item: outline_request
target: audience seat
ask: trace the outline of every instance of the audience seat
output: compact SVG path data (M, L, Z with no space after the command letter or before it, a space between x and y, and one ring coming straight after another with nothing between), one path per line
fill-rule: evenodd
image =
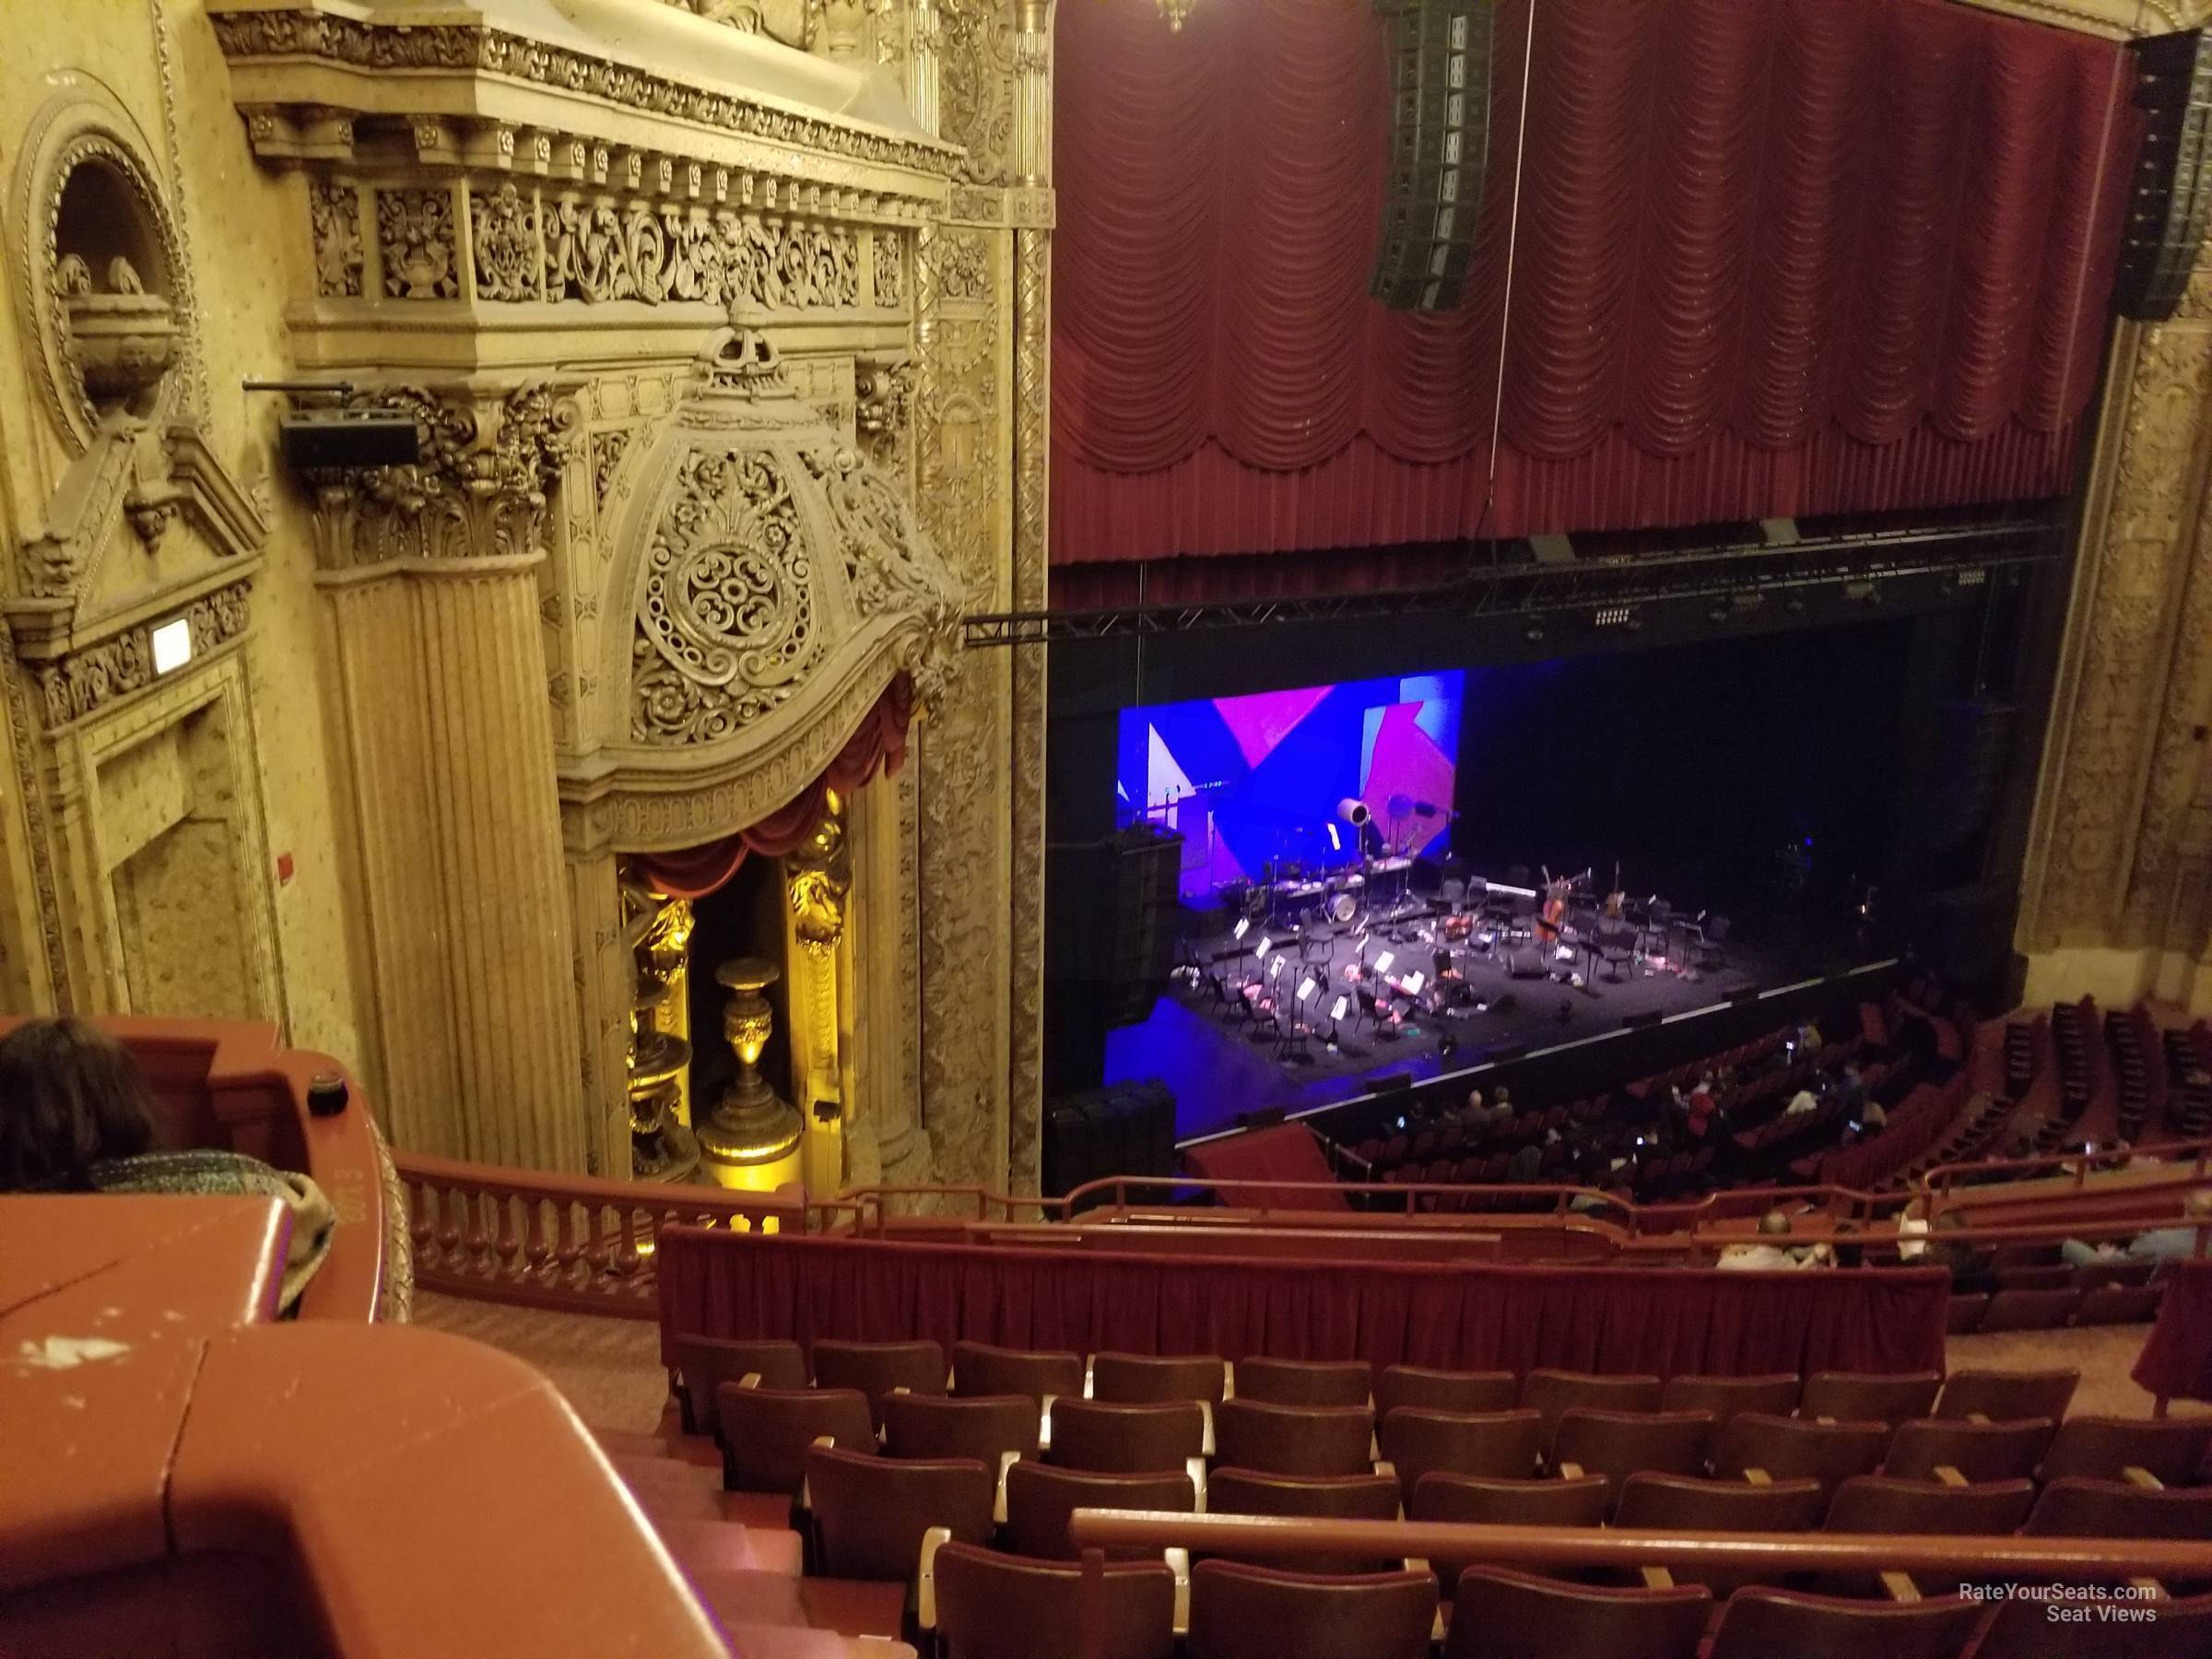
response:
M1883 1459L1892 1435L1888 1425L1876 1420L1828 1423L1745 1412L1724 1427L1716 1439L1712 1472L1720 1478L1744 1477L1755 1470L1775 1481L1808 1477L1818 1480L1828 1493L1850 1477L1872 1473Z
M1349 1476L1371 1470L1374 1430L1366 1406L1308 1408L1259 1403L1240 1397L1224 1401L1215 1411L1215 1451L1219 1464L1284 1475Z
M1024 1394L1041 1404L1046 1397L1080 1397L1086 1371L1082 1356L1071 1352L1018 1350L963 1340L953 1344L953 1394L960 1396Z
M1985 1292L1955 1293L1949 1298L1947 1326L1947 1335L1971 1334L1976 1330L1991 1300L1991 1293Z
M2140 1468L2166 1487L2186 1487L2205 1479L2208 1453L2212 1455L2212 1418L2136 1419L2110 1417L2074 1417L2061 1422L2035 1477L2041 1484L2068 1476L2111 1480L2126 1479L2129 1468Z
M2212 1653L2212 1594L2160 1601L2156 1618L2143 1621L2053 1622L2041 1601L2010 1601L2000 1606L1974 1659L2202 1659Z
M1951 1597L1898 1604L1755 1587L1744 1589L1730 1599L1710 1648L1709 1659L1958 1659L1983 1614L1982 1604Z
M2028 1288L2007 1287L2000 1288L1992 1299L1977 1329L1984 1334L2018 1330L2042 1330L2063 1327L2077 1312L2085 1293L2072 1288Z
M1109 1473L1160 1473L1179 1470L1204 1454L1205 1413L1196 1400L1140 1404L1061 1399L1053 1406L1052 1444L1047 1453L1049 1461L1065 1467Z
M1818 1371L1806 1379L1799 1406L1799 1415L1806 1419L1828 1418L1840 1422L1880 1422L1891 1425L1930 1416L1942 1385L1942 1377L1933 1372L1893 1375Z
M2098 1286L2085 1290L2073 1312L2072 1323L2077 1326L2151 1323L2157 1317L2164 1288L2157 1285L2139 1286L2117 1284Z
M971 1457L995 1472L1006 1456L1034 1456L1039 1447L1040 1413L1038 1404L1025 1394L953 1397L914 1394L893 1394L880 1401L885 1454L901 1458Z
M2052 1441L2054 1425L2046 1418L1984 1423L1930 1418L1900 1424L1882 1465L1882 1474L1898 1478L1936 1478L1940 1469L1953 1470L1969 1482L2013 1480L2030 1477Z
M1061 1659L1071 1651L1071 1635L1085 1627L1081 1568L1039 1561L954 1541L941 1546L934 1556L932 1573L938 1659ZM1157 1561L1109 1563L1098 1629L1100 1659L1173 1659L1176 1583L1170 1567Z
M1378 1420L1385 1419L1391 1411L1403 1407L1471 1415L1512 1411L1520 1403L1520 1385L1512 1372L1460 1372L1404 1365L1386 1366L1374 1379L1373 1400Z
M1529 1371L1523 1384L1520 1405L1538 1411L1542 1418L1545 1456L1550 1456L1551 1442L1562 1415L1571 1408L1583 1407L1618 1412L1656 1412L1660 1407L1664 1383L1655 1376L1610 1376L1539 1368Z
M1500 1478L1525 1478L1535 1475L1544 1424L1534 1409L1482 1414L1462 1414L1403 1407L1392 1411L1382 1425L1380 1447L1383 1459L1394 1468L1408 1502L1422 1476L1432 1471Z
M866 1397L877 1427L881 1427L880 1401L896 1388L921 1394L944 1394L947 1391L947 1369L942 1347L934 1341L868 1343L819 1339L812 1346L816 1383L822 1388L855 1388Z
M722 1382L736 1382L748 1374L757 1374L763 1388L784 1390L805 1389L809 1383L804 1350L794 1341L739 1341L680 1335L674 1340L679 1382L677 1392L684 1431L719 1439L719 1425L715 1413L716 1392Z
M2037 1497L2035 1483L2026 1479L1986 1481L1957 1486L1922 1479L1867 1474L1848 1478L1839 1487L1826 1514L1825 1530L1848 1533L1996 1535L2013 1533L2024 1524Z
M1958 1419L1978 1415L1996 1422L2041 1418L2055 1423L2064 1418L2080 1376L2077 1371L2066 1369L2028 1372L1966 1370L1952 1372L1944 1385L1932 1416Z
M1300 1407L1368 1406L1373 1388L1372 1370L1363 1361L1319 1362L1286 1360L1253 1357L1239 1362L1235 1369L1235 1391L1237 1399L1263 1404Z
M1716 1425L1724 1425L1740 1412L1749 1411L1786 1416L1797 1407L1801 1392L1800 1379L1793 1372L1743 1377L1679 1375L1667 1380L1663 1387L1659 1408L1665 1412L1703 1411L1712 1414Z
M1598 1474L1606 1477L1616 1489L1630 1474L1648 1473L1694 1476L1706 1469L1714 1420L1709 1412L1636 1413L1575 1407L1565 1412L1559 1421L1550 1466L1554 1472Z
M838 1388L787 1390L748 1389L725 1382L717 1390L717 1412L724 1431L724 1485L735 1492L772 1493L788 1500L797 1495L805 1478L806 1451L818 1438L828 1437L841 1450L872 1453L877 1442L866 1397L856 1390Z
M1026 1557L1058 1559L1077 1558L1068 1532L1068 1518L1077 1508L1146 1510L1189 1513L1196 1509L1196 1486L1188 1472L1122 1474L1067 1469L1025 1460L1013 1465L1006 1473L1006 1516L1003 1540L1008 1549Z
M2026 1535L2046 1536L2200 1539L2212 1537L2212 1488L2160 1489L2140 1488L2131 1483L2067 1476L2044 1485L2022 1529Z
M1285 1476L1233 1467L1219 1467L1208 1478L1208 1509L1214 1513L1349 1520L1395 1521L1401 1517L1400 1488L1393 1475L1374 1473L1330 1477ZM1321 1573L1363 1572L1395 1564L1390 1561L1331 1557L1271 1557L1265 1564L1288 1570Z
M1613 1524L1626 1528L1654 1528L1683 1532L1806 1532L1818 1527L1825 1498L1818 1481L1807 1478L1759 1486L1742 1481L1707 1479L1665 1474L1637 1473L1625 1479L1615 1507ZM1720 1596L1759 1578L1757 1573L1727 1570L1676 1569L1672 1575L1677 1583L1703 1583Z
M1610 1497L1610 1484L1601 1476L1545 1479L1497 1479L1431 1472L1420 1479L1406 1512L1410 1520L1456 1524L1534 1526L1601 1526ZM1442 1596L1450 1598L1461 1572L1472 1563L1432 1559Z
M806 1463L816 1565L822 1578L807 1580L809 1621L851 1635L896 1635L902 1628L906 1596L920 1563L925 1533L945 1528L953 1541L981 1545L990 1542L994 1486L992 1473L973 1459L894 1460L833 1448L810 1448Z
M1694 1659L1713 1601L1710 1590L1688 1584L1669 1589L1594 1587L1573 1584L1513 1571L1484 1567L1466 1570L1458 1578L1443 1659Z
M1191 1573L1188 1659L1427 1659L1436 1608L1434 1583L1429 1573L1410 1571L1357 1575L1306 1575L1218 1559L1196 1562Z
M1224 1399L1228 1376L1227 1366L1219 1357L1159 1357L1102 1351L1092 1358L1089 1398L1098 1401L1126 1404L1153 1404L1199 1400L1217 1406Z

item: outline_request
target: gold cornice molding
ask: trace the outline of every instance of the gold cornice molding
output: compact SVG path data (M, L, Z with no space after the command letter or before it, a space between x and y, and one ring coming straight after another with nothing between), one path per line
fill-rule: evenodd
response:
M2202 26L2212 15L2212 0L1953 0L1958 3L2070 30L2122 41L2184 31Z
M385 24L304 6L279 8L232 5L211 16L218 43L230 66L234 99L249 114L257 147L290 159L332 159L353 145L352 121L360 117L466 114L604 141L649 125L661 149L686 160L728 159L713 152L730 138L751 139L782 151L796 174L819 178L828 158L909 172L915 194L933 195L961 159L959 147L928 135L753 93L688 82L574 45L532 39L477 18L437 23Z

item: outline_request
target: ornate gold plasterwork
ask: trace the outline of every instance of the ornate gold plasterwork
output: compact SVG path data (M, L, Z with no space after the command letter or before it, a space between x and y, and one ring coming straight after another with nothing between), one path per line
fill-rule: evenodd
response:
M377 196L378 243L385 292L391 297L410 300L441 300L459 297L460 285L452 192L443 185L378 192Z
M2205 0L1959 0L1959 3L2072 30L2120 40L2180 31L2202 26L2212 14L2212 4ZM1161 0L1163 9L1171 0Z
M41 852L50 845L50 822L35 748L29 697L11 630L0 626L0 700L4 700L16 772L15 782L25 817L26 838L33 851L29 863L47 982L46 992L56 1013L70 1013L75 1007L53 861Z
M819 958L830 956L845 934L847 899L853 883L844 817L833 805L806 841L786 858L787 897L794 935L807 954Z
M887 361L865 359L854 361L855 393L854 424L856 438L875 466L886 475L902 480L909 475L905 452L912 388L912 367L909 360Z
M353 70L433 71L496 76L653 114L818 153L942 174L954 161L947 147L925 140L902 137L660 76L622 63L480 25L425 23L398 27L304 10L221 13L211 18L221 50L234 65L276 59L303 68L324 65ZM289 143L281 124L254 135L257 146Z
M347 397L348 408L409 415L417 423L421 455L418 463L323 475L313 478L321 557L328 570L357 569L406 562L528 558L543 552L546 509L575 429L574 405L546 383L535 382L505 391L396 385L360 389Z
M1015 29L1012 6L1004 0L940 0L938 10L942 31L941 133L962 146L966 153L958 164L958 178L974 183L1003 183L1009 173L1015 121Z
M873 298L877 306L902 307L906 300L905 239L900 235L878 232L872 240L872 274Z

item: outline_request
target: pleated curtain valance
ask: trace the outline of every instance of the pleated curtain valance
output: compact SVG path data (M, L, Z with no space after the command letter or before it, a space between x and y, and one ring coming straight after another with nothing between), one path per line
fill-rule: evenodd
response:
M2094 392L2138 125L2128 56L2120 46L1933 0L1499 0L1482 233L1462 306L1434 317L1389 312L1370 298L1388 136L1383 23L1363 0L1218 0L1171 35L1140 0L1101 0L1060 11L1056 58L1053 539L1060 563L1304 548L1952 504L2064 493L2078 423Z

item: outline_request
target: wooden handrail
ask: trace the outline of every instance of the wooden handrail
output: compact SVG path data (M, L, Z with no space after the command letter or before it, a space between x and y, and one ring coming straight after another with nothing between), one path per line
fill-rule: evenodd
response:
M1257 1558L1322 1554L1373 1559L1419 1558L1505 1565L1631 1568L1660 1565L1772 1572L1832 1571L1875 1573L1887 1571L2076 1582L2139 1577L2190 1579L2212 1575L2212 1540L2123 1539L1933 1535L1701 1533L1651 1529L1515 1526L1419 1522L1347 1521L1081 1508L1071 1517L1070 1536L1080 1549L1182 1547L1193 1551Z
M610 1181L403 1154L395 1161L406 1200L418 1285L445 1293L565 1311L649 1319L657 1315L653 1242L662 1226L680 1224L743 1230L805 1230L809 1206L795 1183L772 1193L742 1192L708 1186Z
M1930 1194L1940 1195L1968 1180L2003 1171L2014 1172L2006 1179L2030 1180L2029 1171L2073 1177L2077 1187L2085 1184L2091 1168L2116 1172L2132 1160L2148 1156L2179 1171L2183 1163L2194 1162L2194 1175L2201 1180L2212 1167L2212 1139L2198 1139L2144 1147L2111 1148L2096 1153L2062 1152L2020 1159L2002 1159L1936 1166L1928 1171L1918 1184Z

